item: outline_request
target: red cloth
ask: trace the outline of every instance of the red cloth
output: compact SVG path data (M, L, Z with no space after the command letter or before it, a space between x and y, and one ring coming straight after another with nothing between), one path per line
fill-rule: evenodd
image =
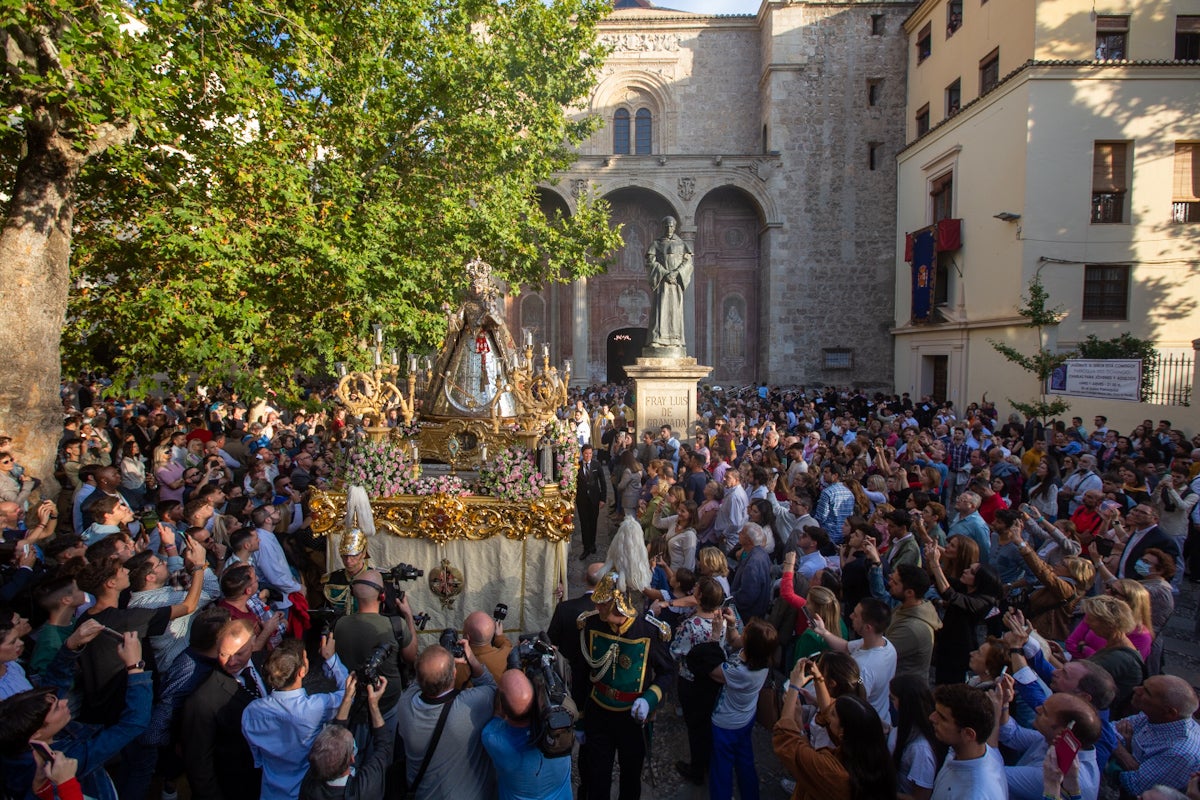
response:
M914 238L912 233L906 233L905 238L905 252L904 259L906 263L911 263L913 259Z
M936 224L936 249L940 252L957 250L962 248L961 223L960 219L949 218L940 220Z
M309 607L306 597L302 592L293 592L287 597L293 606L288 615L287 630L288 634L298 639L302 639L305 633L311 626Z

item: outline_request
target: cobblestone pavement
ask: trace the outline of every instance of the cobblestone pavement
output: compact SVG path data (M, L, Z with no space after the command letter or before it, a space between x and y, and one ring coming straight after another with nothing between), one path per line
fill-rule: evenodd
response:
M689 757L683 718L677 715L674 697L668 695L653 725L650 768L643 772L643 800L700 800L708 796L707 785L697 787L685 783L678 775L674 766L675 761ZM1166 672L1186 678L1191 685L1200 689L1200 631L1197 622L1197 609L1200 604L1200 585L1184 581L1182 593L1177 599L1175 612L1166 626ZM769 731L757 725L753 733L755 759L762 797L766 800L781 800L788 797L779 781L788 774L772 753ZM568 596L578 596L582 591L585 562L580 561L581 546L577 537L572 541L568 571ZM606 512L611 504L601 511L597 534L598 560L604 560L605 549L615 529ZM612 798L616 797L616 779Z

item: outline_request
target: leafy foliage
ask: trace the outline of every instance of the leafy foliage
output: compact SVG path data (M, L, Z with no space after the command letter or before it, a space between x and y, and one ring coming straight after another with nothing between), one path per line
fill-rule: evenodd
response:
M1090 334L1077 347L1079 356L1088 359L1142 359L1142 377L1140 389L1141 400L1147 400L1153 389L1159 366L1156 347L1152 341L1138 338L1125 331L1120 336L1106 340L1101 340L1094 334Z
M599 271L619 240L602 201L582 201L571 218L543 214L537 185L570 164L575 145L595 124L566 113L589 91L604 54L595 46L595 23L610 7L601 0L385 0L333 5L280 0L165 0L161 2L0 0L11 32L44 37L62 54L62 67L52 74L35 64L7 72L0 87L8 117L0 119L0 153L17 154L31 126L44 117L91 149L78 182L71 295L63 350L68 367L109 364L119 382L160 372L259 390L266 374L280 393L295 389L288 376L325 373L335 361L363 364L369 323L384 322L391 345L406 349L436 344L445 321L439 309L466 283L461 265L479 255L511 286L569 280ZM93 147L103 126L133 128L131 140ZM0 189L14 177L0 170Z
M1059 396L1049 400L1046 392L1047 382L1054 370L1069 358L1069 354L1059 354L1041 345L1033 354L1025 354L1008 344L989 339L989 344L1006 359L1034 375L1038 381L1040 396L1038 400L1023 402L1008 398L1011 405L1020 413L1043 420L1060 415L1069 410L1070 405ZM1062 316L1062 307L1047 308L1049 296L1040 280L1040 276L1035 276L1029 285L1027 294L1023 299L1023 305L1017 308L1018 313L1027 320L1026 327L1035 329L1040 345L1043 340L1043 328L1059 322Z

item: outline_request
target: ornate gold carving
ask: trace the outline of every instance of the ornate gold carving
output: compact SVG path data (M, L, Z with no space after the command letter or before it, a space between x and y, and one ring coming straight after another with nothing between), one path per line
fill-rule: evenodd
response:
M557 487L546 487L541 497L530 501L508 502L485 496L458 497L449 495L409 496L371 500L377 532L407 538L420 538L441 544L453 540L484 540L498 535L517 541L534 538L558 542L570 538L573 528L573 499L560 494ZM322 536L341 530L345 512L344 494L314 490L310 504L313 532Z

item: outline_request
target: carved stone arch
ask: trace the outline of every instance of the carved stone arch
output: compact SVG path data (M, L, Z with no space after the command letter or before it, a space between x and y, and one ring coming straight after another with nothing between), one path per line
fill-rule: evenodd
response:
M696 193L697 198L692 210L698 209L708 196L713 193L728 189L733 189L745 194L757 210L761 224L765 227L779 227L783 223L774 195L768 191L766 184L749 172L743 174L739 172L721 176Z
M619 108L627 108L632 121L639 108L649 108L653 120L651 152L655 154L671 153L677 149L674 132L677 107L674 91L662 76L643 70L632 69L619 71L602 79L593 93L590 104L590 111L600 116L605 125L589 141L590 155L611 154L613 113Z
M765 223L763 206L749 189L728 182L707 191L696 207L694 248L696 265L695 290L697 358L714 366L713 380L722 383L749 383L757 380L757 333L760 327L760 310L764 303L759 297L763 271Z

